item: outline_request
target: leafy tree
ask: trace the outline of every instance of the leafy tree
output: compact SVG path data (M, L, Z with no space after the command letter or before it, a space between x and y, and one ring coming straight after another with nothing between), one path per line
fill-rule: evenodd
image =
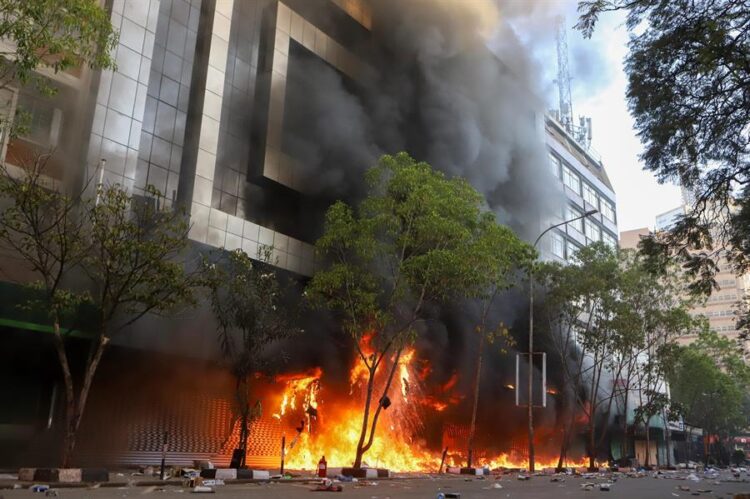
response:
M82 200L84 222L83 243L85 250L81 264L82 271L88 276L87 297L89 302L94 305L98 313L97 328L91 345L77 402L68 401L68 411L73 413L67 424L65 462L72 455L76 436L96 371L110 339L149 313L171 312L181 305L193 303L193 290L197 283L195 276L186 272L185 252L187 248L189 226L182 210L163 209L160 204L163 200L160 192L151 186L146 187L146 196L133 196L116 184L107 186L98 185L96 197Z
M583 0L579 2L580 19L577 26L587 36L591 34L601 13L624 10L631 35L625 66L629 81L627 96L636 129L645 147L642 157L646 169L654 172L660 181L676 180L696 198L687 212L668 233L646 239L643 248L651 258L654 265L663 268L671 258L681 262L694 280L693 290L707 294L715 285L716 262L726 250L739 272L750 269L750 137L747 133L750 117L747 97L750 92L750 27L747 2L740 0Z
M74 426L75 410L75 385L65 343L70 330L62 328L63 317L73 312L86 298L85 293L72 291L65 286L67 278L73 270L79 268L85 256L84 225L79 200L57 191L48 189L44 178L45 156L27 167L21 177L13 176L3 164L0 173L0 193L6 205L0 214L0 241L5 248L22 259L34 276L34 280L29 286L41 292L40 305L48 310L48 319L52 326L56 352L62 372L66 397L66 429ZM68 465L69 455L65 454L62 460L64 466ZM28 303L23 306L33 307L36 303Z
M626 250L620 252L621 268L621 277L619 289L619 302L615 309L615 316L621 336L625 335L634 340L625 343L626 349L619 354L628 359L627 371L622 372L621 377L627 380L627 388L624 392L624 404L623 413L627 425L628 403L631 393L636 394L635 421L646 428L646 465L650 464L648 428L653 417L659 415L663 417L665 435L669 435L668 415L672 413L666 387L666 374L673 364L676 338L694 332L698 325L688 312L691 301L684 293L685 283L680 273L675 270L669 277L651 273L643 257L635 252Z
M0 5L0 36L8 42L0 56L0 89L18 80L21 84L36 83L42 90L53 91L35 72L38 68L48 68L55 72L64 71L81 64L86 64L93 68L110 69L116 66L111 54L117 43L117 34L114 30L107 12L97 0L1 0Z
M488 217L483 220L480 236L473 248L476 254L473 258L477 262L474 268L476 275L474 279L477 284L471 299L477 304L479 315L475 329L479 340L473 391L473 402L468 441L467 466L472 467L473 443L476 427L476 419L479 402L479 393L483 355L486 342L492 344L500 340L509 345L512 341L504 324L491 322L491 313L502 297L502 293L512 287L519 278L519 270L528 268L536 255L532 247L518 238L509 228L496 223L494 219Z
M593 467L597 452L605 439L608 420L614 405L626 417L622 429L627 430L627 417L631 395L637 395L643 423L647 424L664 393L664 375L674 338L689 330L693 323L682 295L680 284L676 279L666 279L652 273L639 255L626 251L617 252L603 244L593 244L579 251L574 262L567 265L552 263L541 264L539 269L540 281L546 288L546 300L543 315L548 325L553 345L561 363L565 389L563 399L567 417L563 424L563 436L558 467L563 466L570 437L573 433L573 405L577 405L585 416L588 439L589 466ZM606 423L599 432L597 426L601 420Z
M556 262L540 264L535 273L545 290L545 305L543 315L548 326L553 345L562 365L564 383L567 394L563 395L569 419L564 422L559 465L563 466L570 438L573 433L573 416L576 407L570 407L571 402L579 408L586 419L589 467L594 468L598 446L596 441L598 417L603 410L607 413L614 399L613 390L608 390L605 381L609 361L614 358L616 351L616 329L612 317L617 295L620 268L616 253L609 247L603 244L594 244L579 250L575 261L565 266Z
M237 413L240 426L239 448L241 452L240 467L244 467L251 422L261 415L260 400L251 407L250 382L252 377L267 367L264 355L269 347L297 332L291 321L288 307L282 305L282 290L276 270L270 264L271 248L263 248L258 256L260 261L256 262L241 250L228 252L221 251L217 260L204 262L205 282L208 289L211 307L217 323L217 330L222 354L235 380L235 392Z
M354 466L360 468L363 456L373 443L380 413L389 405L388 393L403 349L416 338L425 319L424 310L426 303L471 294L478 284L477 265L484 255L474 247L493 215L483 211L483 199L464 179L449 179L423 162L417 162L404 152L394 156L385 155L367 174L368 195L356 208L339 201L331 206L326 215L324 235L315 243L322 265L308 285L306 292L312 303L330 310L340 319L344 331L353 339L358 356L367 372L367 383L360 436L357 445ZM376 375L385 370L385 379L373 413L371 406L376 389Z
M688 346L680 348L676 362L668 377L673 399L681 404L685 421L705 429L704 442L714 436L719 442L725 442L748 426L748 393L747 386L748 366L736 362L737 358L736 348L730 341L720 337L714 332L701 333L698 341ZM707 463L711 452L706 452L705 458ZM732 366L731 370L726 366Z
M0 243L22 259L34 276L30 286L41 292L41 305L48 309L48 319L52 326L55 348L62 372L66 406L62 466L69 465L95 373L111 337L149 312L169 309L190 297L191 282L184 272L182 263L174 260L186 245L187 225L183 217L176 213L163 212L148 204L133 203L133 198L116 186L100 187L96 198L88 200L51 189L44 174L44 162L41 158L22 171L21 175L12 174L4 167L0 168L0 194L8 204L0 215ZM63 317L78 314L81 303L90 303L97 311L96 326L80 383L74 378L66 343L72 329L62 327ZM88 276L89 280L81 284L80 275ZM73 325L82 320L74 317Z

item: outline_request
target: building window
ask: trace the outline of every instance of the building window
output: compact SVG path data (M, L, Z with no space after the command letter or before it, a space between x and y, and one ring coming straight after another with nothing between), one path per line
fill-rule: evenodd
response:
M24 128L19 135L19 138L28 142L44 148L52 148L57 146L61 128L62 120L62 111L54 106L48 101L33 97L27 94L20 94L18 100L18 111L24 115Z
M584 183L583 186L583 197L586 202L598 209L599 207L599 197L594 189L588 184Z
M599 241L601 238L601 232L598 226L589 220L585 220L585 233L587 238L591 241Z
M567 242L566 240L567 252L567 259L570 261L574 259L580 249L580 247L574 243L569 240Z
M615 212L613 204L606 200L602 199L601 202L601 211L603 216L611 222L615 223Z
M609 234L605 232L602 232L602 241L612 248L616 248L617 246L617 241L614 237Z
M565 242L562 236L555 232L552 235L552 253L556 256L560 258L565 258Z
M571 206L568 206L566 214L564 218L567 220L574 220L567 224L568 226L573 228L579 232L579 233L583 233L582 219L577 217L581 217L583 215L581 211ZM575 220L572 219L578 218Z
M567 166L563 165L562 169L563 179L563 183L575 192L580 195L581 191L580 179L578 175L571 169Z
M560 165L561 167L560 161L554 154L550 153L549 154L550 167L553 173L553 174L556 178L560 178Z

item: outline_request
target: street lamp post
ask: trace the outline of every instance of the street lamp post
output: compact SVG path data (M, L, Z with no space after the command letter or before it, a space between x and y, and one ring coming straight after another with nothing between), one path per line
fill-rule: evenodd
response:
M535 468L534 431L533 420L533 341L534 337L533 322L534 287L533 268L533 263L529 270L529 335L528 340L529 358L528 381L528 454L529 472L533 472ZM535 249L543 236L548 232L555 228L563 226L580 219L596 214L598 210L594 209L586 212L579 216L573 218L553 225L544 230L535 240L533 246Z

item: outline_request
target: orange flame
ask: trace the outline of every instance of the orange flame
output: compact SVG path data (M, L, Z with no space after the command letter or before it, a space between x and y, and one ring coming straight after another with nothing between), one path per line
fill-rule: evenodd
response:
M363 423L363 408L369 371L358 354L349 374L350 396L325 403L325 387L321 384L322 370L318 369L300 374L277 376L276 381L284 386L276 401L277 410L273 416L285 425L302 431L286 442L285 463L288 469L314 469L321 456L325 456L329 467L350 466L354 459ZM430 411L442 412L452 404L460 402L461 396L453 391L458 381L458 374L454 372L445 384L437 387L435 393L425 394L422 389L422 383L431 370L425 362L416 360L416 350L407 347L398 360L393 388L388 395L392 402L391 406L381 411L376 434L371 447L364 456L364 463L370 466L388 468L395 471L436 471L441 461L441 453L427 448L426 443L414 437L422 427L422 417ZM479 458L475 465L497 468L526 468L526 457L504 452L496 457ZM377 408L387 374L396 358L389 358L390 367L385 361L376 374L370 417ZM369 333L362 336L359 349L367 356L375 352L370 343L374 334ZM460 455L449 455L445 466L464 466L466 460ZM537 459L538 468L557 466L557 458ZM572 467L582 466L586 463L568 463ZM304 427L299 426L300 419L304 418Z

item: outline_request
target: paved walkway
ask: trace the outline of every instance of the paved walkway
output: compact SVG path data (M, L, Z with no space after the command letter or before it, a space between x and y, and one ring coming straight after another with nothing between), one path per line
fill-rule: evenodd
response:
M519 481L515 475L504 475L498 480L492 477L482 480L460 477L431 477L376 481L371 486L360 483L343 483L344 491L340 493L328 492L311 492L312 485L300 483L231 484L215 487L216 493L208 497L237 498L305 498L309 499L342 498L382 499L397 498L435 498L439 492L461 494L461 499L558 498L663 499L702 497L731 499L735 493L750 492L750 481L744 476L737 482L727 472L717 479L702 479L698 482L668 478L654 478L650 476L639 478L620 477L611 487L610 491L600 491L598 485L587 491L581 486L588 483L597 484L609 481L608 477L595 478L565 477L565 482L552 482L550 476L537 476L527 481ZM118 499L131 497L152 496L160 498L184 498L190 489L174 485L163 487L102 487L94 489L81 488L57 489L58 497L65 498ZM0 491L4 499L25 498L42 498L45 494L35 494L28 490L18 489ZM671 476L685 476L684 473Z

